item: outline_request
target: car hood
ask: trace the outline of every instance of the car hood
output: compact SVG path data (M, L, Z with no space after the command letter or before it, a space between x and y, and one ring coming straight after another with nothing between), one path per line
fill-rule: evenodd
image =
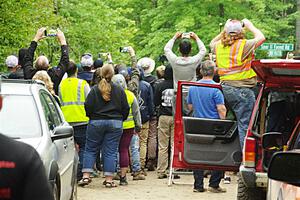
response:
M26 138L19 139L17 140L23 142L30 145L37 150L39 145L40 145L42 138L40 137L36 137L38 138L28 138L24 139Z

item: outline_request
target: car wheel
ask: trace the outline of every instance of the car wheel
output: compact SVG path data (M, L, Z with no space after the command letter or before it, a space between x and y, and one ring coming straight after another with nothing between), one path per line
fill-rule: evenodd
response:
M54 200L59 200L59 192L56 180L55 179L55 183L53 185L52 190L54 198Z
M257 200L266 199L266 192L261 188L256 187L252 188L247 187L244 183L241 178L239 178L238 183L238 189L237 200Z

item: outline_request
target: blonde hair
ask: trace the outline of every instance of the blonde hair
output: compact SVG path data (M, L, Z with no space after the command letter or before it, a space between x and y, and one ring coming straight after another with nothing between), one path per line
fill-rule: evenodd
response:
M53 83L50 77L47 72L48 71L42 70L41 71L37 71L33 77L32 80L39 80L44 82L46 87L51 94L54 95L55 95L55 93L53 87Z
M245 36L244 32L239 33L235 34L228 34L224 31L222 34L222 38L221 41L224 46L225 47L230 46L235 43L235 41L239 40L240 39L244 39L245 37Z
M159 79L164 77L165 68L167 68L163 65L160 66L156 68L156 72L157 76Z
M111 99L111 80L114 74L114 69L112 65L110 64L105 64L101 69L101 79L99 83L98 82L98 87L104 100L106 101L110 101Z

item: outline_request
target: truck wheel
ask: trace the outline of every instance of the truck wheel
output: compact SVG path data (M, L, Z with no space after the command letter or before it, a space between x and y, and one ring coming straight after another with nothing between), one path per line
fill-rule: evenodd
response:
M253 187L255 188L248 188L244 183L240 177L238 180L238 189L237 200L257 200L266 199L266 192L262 189L264 188Z

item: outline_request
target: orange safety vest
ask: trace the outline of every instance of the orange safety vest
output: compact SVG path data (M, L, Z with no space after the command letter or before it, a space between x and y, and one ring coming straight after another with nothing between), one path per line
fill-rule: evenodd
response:
M245 47L246 41L245 39L240 39L230 46L223 47L225 46L220 42L216 45L216 60L218 71L219 76L220 74L220 80L242 80L251 78L256 76L256 74L251 67L252 55L249 55L246 59L242 60L244 47Z

